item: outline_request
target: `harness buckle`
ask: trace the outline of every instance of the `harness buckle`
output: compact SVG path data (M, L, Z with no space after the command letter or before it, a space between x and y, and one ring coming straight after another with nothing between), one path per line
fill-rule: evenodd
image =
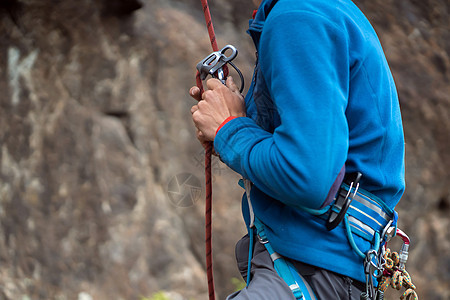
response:
M266 236L264 235L265 236L261 236L261 234L257 234L257 237L260 243L263 244L267 244L268 242L268 240Z
M363 173L357 172L347 175L352 177L347 180L351 181L347 192L341 187L339 191L338 196L335 202L330 209L330 214L326 223L326 228L330 231L338 226L341 221L343 220L346 213L359 188L359 182ZM351 192L354 187L354 193Z

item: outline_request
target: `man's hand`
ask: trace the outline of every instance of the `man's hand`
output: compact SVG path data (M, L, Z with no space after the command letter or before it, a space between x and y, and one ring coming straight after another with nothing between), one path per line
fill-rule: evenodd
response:
M197 130L197 137L203 145L209 141L213 141L218 127L230 116L242 117L246 116L245 109L245 102L231 76L228 76L225 87L218 79L208 79L207 84L208 90L201 95L198 87L192 87L189 92L191 96L200 102L191 108L192 117Z

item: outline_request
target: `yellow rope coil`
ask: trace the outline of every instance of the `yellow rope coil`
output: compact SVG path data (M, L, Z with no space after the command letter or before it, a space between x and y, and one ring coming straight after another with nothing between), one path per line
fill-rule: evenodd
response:
M418 296L416 292L412 289L407 289L402 295L400 298L402 300L418 300Z
M410 289L415 290L416 288L414 284L412 282L411 278L409 274L406 270L404 270L402 271L403 275L403 285L406 289Z
M391 270L392 270L394 266L394 262L391 258L387 258L385 263L384 266L386 269Z
M392 252L391 256L390 257L393 261L395 266L397 266L399 263L399 254L396 252Z
M389 285L391 281L391 278L386 276L383 276L379 284L378 289L384 293L385 291L386 293L387 288Z
M379 282L378 289L384 293L389 285L398 290L399 290L403 287L406 289L400 298L402 300L418 300L418 296L415 290L416 286L412 282L411 278L409 274L406 270L401 270L398 268L399 262L399 255L397 252L393 252L388 248L385 253L384 256L385 261L384 265L385 271Z
M400 290L403 285L403 277L402 272L399 271L395 271L393 276L392 277L392 287L398 290Z

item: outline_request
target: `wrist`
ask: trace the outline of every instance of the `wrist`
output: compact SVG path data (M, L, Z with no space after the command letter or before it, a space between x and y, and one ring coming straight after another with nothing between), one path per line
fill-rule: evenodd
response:
M215 133L216 136L217 134L223 126L231 120L239 117L236 116L230 116L227 118L220 124Z

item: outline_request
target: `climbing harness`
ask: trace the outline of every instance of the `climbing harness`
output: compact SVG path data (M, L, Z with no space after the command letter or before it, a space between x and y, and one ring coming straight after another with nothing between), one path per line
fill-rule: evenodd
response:
M393 211L386 207L382 201L369 193L362 190L359 186L359 182L362 176L361 173L352 173L346 175L333 202L321 209L316 210L300 206L296 207L315 216L326 220L326 229L331 230L344 223L346 229L346 233L350 244L357 254L366 261L365 266L367 282L367 293L369 296L373 294L373 285L371 273L371 267L376 265L372 262L372 256L375 256L378 252L380 240L380 232L384 232L386 227L391 225L396 215ZM289 286L297 299L316 299L314 293L307 283L289 262L274 251L270 245L265 233L264 225L254 214L250 196L251 192L252 184L249 180L244 179L243 182L245 188L250 215L249 235L252 242L253 231L256 230L259 239L264 245L270 254L277 272ZM366 254L361 251L356 244L353 237L354 232L355 233L370 241L376 246L376 249L370 251ZM337 176L336 180L333 186L340 183L343 177ZM247 278L247 285L250 281L250 261L249 264ZM249 246L249 261L251 260L252 249L253 245ZM345 173L345 166L343 166L340 173ZM292 274L296 274L298 281L293 278Z
M347 174L342 184L338 194L337 199L330 207L328 212L318 217L325 217L329 214L327 220L327 229L331 230L341 224L343 224L349 241L352 248L361 259L367 259L368 251L366 253L357 246L355 241L353 235L359 236L372 243L374 252L378 252L383 234L388 228L397 223L398 216L396 212L385 205L383 201L374 195L362 189L359 185L359 181L362 176L361 172L354 174ZM335 215L342 221L336 224L332 217ZM346 202L342 205L338 202L344 196ZM373 252L370 252L371 256L373 256ZM329 229L332 224L333 228Z
M347 174L337 196L335 203L329 209L326 226L328 230L332 230L340 224L344 224L348 240L354 252L364 260L365 288L360 297L361 300L383 300L386 289L389 284L395 288L399 289L403 286L407 289L400 299L418 300L414 285L405 269L410 241L409 237L397 227L398 213L385 205L381 199L362 189L359 184L362 173ZM394 235L400 236L404 242L399 253L390 254L390 250L385 248L387 243ZM371 242L373 248L364 252L358 248L354 240L354 234L366 240ZM376 277L378 285L373 282Z
M338 226L343 226L351 247L356 254L363 259L364 272L366 280L365 289L360 296L360 300L383 300L385 291L388 285L400 289L403 285L406 289L400 300L418 300L414 285L405 269L405 265L408 257L409 239L397 226L398 214L385 205L380 199L361 188L359 184L362 174L357 172L345 176L334 202L318 210L298 206L298 208L326 221L325 225L328 230L332 230ZM282 277L291 289L297 299L317 299L307 283L289 262L273 250L266 236L264 224L255 216L250 197L252 183L244 178L243 183L246 193L250 217L249 232L250 240L247 285L250 281L250 263L252 252L253 231L256 231L258 239L267 249L273 261L278 274ZM390 252L386 247L386 243L396 234L403 238L404 243L399 254L385 254ZM354 238L354 234L370 242L373 248L366 251L359 249ZM374 281L375 277L378 281L378 286ZM393 260L392 255L399 258Z
M219 79L224 85L228 72L227 64L230 64L238 73L241 79L241 85L240 92L242 93L244 83L242 74L236 66L231 62L237 55L237 49L229 44L219 51L217 43L209 7L207 0L201 0L203 11L212 48L214 52L209 55L203 60L197 64L196 84L200 90L200 94L203 94L204 90L202 81L209 75ZM211 169L212 143L209 143L205 148L205 187L206 191L205 200L205 235L206 263L209 300L215 300L215 293L213 273L212 250L212 190ZM231 55L226 56L230 49Z

